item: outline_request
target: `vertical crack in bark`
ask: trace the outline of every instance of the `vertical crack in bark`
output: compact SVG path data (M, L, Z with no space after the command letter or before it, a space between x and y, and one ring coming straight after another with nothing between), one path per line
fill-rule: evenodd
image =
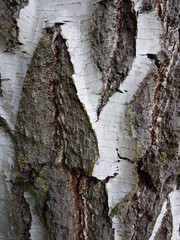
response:
M65 172L70 175L71 182L69 183L71 184L74 195L74 205L75 213L74 211L75 219L75 239L78 240L85 240L83 232L85 227L84 218L84 216L85 206L84 206L82 197L79 191L82 186L81 183L81 179L83 178L84 172L83 175L78 171L68 168L68 167L65 163L65 159L66 157L63 149L62 154L63 155L62 158L61 163L59 163L59 167Z
M55 154L58 154L58 149L61 149L61 145L65 145L62 143L60 143L60 127L63 128L60 125L58 118L59 118L59 114L57 98L57 91L58 85L56 77L54 74L59 63L58 62L58 57L59 53L58 46L58 30L56 30L53 34L53 40L51 46L51 50L53 54L53 59L49 64L47 61L47 67L51 66L47 72L47 78L49 79L48 84L51 91L50 97L51 97L52 104L54 105L54 111L53 115L54 119L53 123L52 123L54 127L54 133L53 137L54 147Z
M95 239L96 236L98 240L99 239L105 239L112 240L114 234L111 228L111 222L108 216L108 202L106 193L105 184L112 178L116 176L111 177L107 177L105 180L101 181L94 177L86 175L84 171L80 170L75 170L68 167L65 163L65 159L66 157L64 153L63 154L62 161L58 165L63 171L70 175L70 179L71 179L70 183L73 190L74 195L75 217L75 223L76 221L75 230L75 239L80 240ZM97 224L103 228L101 230L97 228ZM100 189L96 188L96 184L100 186ZM101 201L103 202L102 206L98 205ZM93 217L94 213L98 216ZM93 192L89 189L93 189ZM102 223L98 221L102 221L103 225ZM96 194L94 191L97 191ZM98 210L100 213L99 215ZM92 219L95 218L95 220ZM93 209L92 207L93 204Z
M160 111L160 104L162 92L164 90L163 86L163 82L165 81L166 74L169 63L168 63L166 59L165 61L160 67L158 70L158 76L156 82L156 86L154 92L154 105L152 115L152 122L151 139L151 145L155 145L156 146L158 145L156 133L158 130L159 125L158 121L158 117L162 111L161 109Z

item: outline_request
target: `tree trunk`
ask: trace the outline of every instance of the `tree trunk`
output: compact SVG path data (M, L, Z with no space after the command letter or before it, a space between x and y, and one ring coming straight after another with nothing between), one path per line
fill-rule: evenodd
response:
M113 240L180 240L180 86L180 68L179 57L180 51L179 0L52 0L0 0L0 129L0 240Z

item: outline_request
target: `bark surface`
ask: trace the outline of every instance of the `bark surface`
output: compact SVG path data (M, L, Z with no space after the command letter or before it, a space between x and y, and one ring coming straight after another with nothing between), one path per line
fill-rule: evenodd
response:
M0 4L0 163L0 240L111 240L178 240L180 236L179 228L180 224L180 65L180 30L179 21L180 11L179 1L151 0L96 0L55 0L50 3L46 0L34 1L36 0L2 0Z

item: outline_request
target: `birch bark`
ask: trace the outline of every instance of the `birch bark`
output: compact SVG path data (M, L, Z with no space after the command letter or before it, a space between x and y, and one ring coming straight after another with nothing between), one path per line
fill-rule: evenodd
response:
M65 240L95 239L100 240L133 240L138 239L161 240L178 240L180 236L179 230L180 224L180 139L180 100L179 28L179 1L149 0L103 0L99 1L85 0L28 0L1 0L0 7L0 154L0 239Z

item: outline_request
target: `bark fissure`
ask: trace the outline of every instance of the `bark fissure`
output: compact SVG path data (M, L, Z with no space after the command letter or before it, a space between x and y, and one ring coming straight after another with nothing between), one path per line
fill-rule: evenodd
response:
M71 183L74 194L75 200L75 217L76 221L75 230L75 239L80 240L85 240L84 235L83 233L85 225L84 220L84 214L85 208L84 206L82 197L79 191L83 186L81 183L81 179L83 178L83 174L79 172L69 168L65 163L65 155L63 154L64 155L62 160L59 166L64 171L71 175Z

